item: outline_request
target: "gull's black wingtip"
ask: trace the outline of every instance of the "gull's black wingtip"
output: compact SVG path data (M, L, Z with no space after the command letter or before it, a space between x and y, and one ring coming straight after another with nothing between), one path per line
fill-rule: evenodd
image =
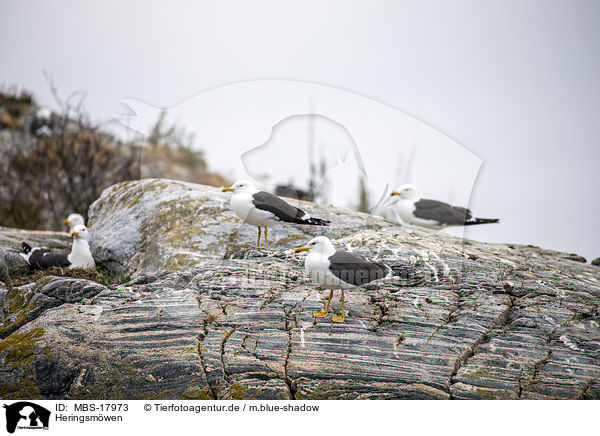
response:
M328 226L331 222L331 221L319 218L314 218L312 217L308 220L308 224L320 226Z
M469 221L466 221L464 225L473 225L482 224L499 223L500 221L499 219L479 218L475 218Z

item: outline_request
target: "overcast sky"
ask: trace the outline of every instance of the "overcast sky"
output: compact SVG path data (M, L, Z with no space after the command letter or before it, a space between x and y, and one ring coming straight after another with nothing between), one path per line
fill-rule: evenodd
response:
M467 228L466 237L489 241L527 243L581 254L590 259L600 256L600 233L597 228L600 209L597 175L600 158L600 1L554 1L324 2L197 2L185 7L183 2L59 2L0 1L0 85L18 85L33 91L40 103L52 103L42 71L51 72L61 92L87 91L87 105L94 117L106 120L122 110L120 101L128 97L156 106L174 107L206 90L243 81L271 79L308 82L335 88L398 109L402 116L421 121L437 134L465 147L481 164L468 205L479 215L501 218L502 224ZM230 171L209 144L206 149L210 165ZM424 197L450 197L444 190L424 185ZM256 101L255 112L261 113L261 101ZM464 195L439 199L458 201Z

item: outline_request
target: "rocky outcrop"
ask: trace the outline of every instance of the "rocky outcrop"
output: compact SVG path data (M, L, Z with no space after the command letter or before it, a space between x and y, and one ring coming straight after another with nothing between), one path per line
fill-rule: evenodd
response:
M147 179L137 182L126 182L115 185L105 190L101 198L92 205L89 211L90 243L96 260L116 272L135 276L140 274L179 270L191 267L204 260L211 259L223 259L245 255L241 252L256 243L257 231L255 226L243 225L229 206L230 194L221 193L219 188L159 179ZM333 220L330 227L303 226L280 226L271 230L268 237L272 248L278 250L295 247L312 237L323 234L335 239L357 232L365 228L373 229L392 228L393 224L377 217L334 208L324 208L308 202L298 202L300 206L312 215Z
M487 398L600 398L600 276L598 268L572 260L570 255L528 246L489 244L460 240L445 234L396 225L368 215L302 203L309 213L332 220L331 227L281 226L270 231L271 250L254 251L256 228L240 224L229 208L228 196L213 188L163 180L146 180L119 184L107 189L89 211L95 259L127 283L104 285L81 279L48 277L28 285L5 290L0 299L0 395L4 398L183 398L218 399L417 398L440 399ZM388 263L395 270L393 279L347 293L347 319L343 325L312 317L312 311L321 310L328 292L316 289L304 275L302 255L294 255L290 249L319 234L327 234L337 245ZM340 313L338 290L332 304L333 313Z

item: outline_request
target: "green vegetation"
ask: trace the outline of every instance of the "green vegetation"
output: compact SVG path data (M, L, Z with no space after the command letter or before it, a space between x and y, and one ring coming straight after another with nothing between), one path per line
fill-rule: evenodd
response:
M167 110L163 108L146 141L150 145L156 147L180 152L181 163L187 166L195 166L197 163L206 169L206 162L202 152L193 150L194 139L194 135L188 132L182 127L175 125L167 125L166 118L167 114Z
M35 352L34 348L45 332L43 328L34 328L24 333L13 333L0 342L0 359L3 363L4 367L11 369L14 373L13 382L8 382L0 385L0 397L5 398L21 398L34 399L39 398L39 391L35 382ZM48 346L45 350L45 356L52 356Z

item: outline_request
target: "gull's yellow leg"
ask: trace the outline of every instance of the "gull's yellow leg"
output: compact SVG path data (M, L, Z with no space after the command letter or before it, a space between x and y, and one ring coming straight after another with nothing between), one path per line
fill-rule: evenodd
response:
M332 291L331 289L330 294L325 310L326 311L320 312L313 312L313 316L316 317L325 317L328 315L329 311L330 302L331 302L333 294L333 289Z
M264 249L268 248L268 243L267 239L268 239L267 227L264 228L265 241L265 245L263 246L259 246L261 234L261 228L259 225L258 230L258 236L256 248L259 249Z
M332 316L332 321L335 322L341 323L344 322L345 317L344 312L344 300L345 302L344 296L344 292L342 289L341 302L341 315L339 316Z
M262 248L259 246L261 234L261 229L259 225L258 230L258 236L256 246L256 248Z

